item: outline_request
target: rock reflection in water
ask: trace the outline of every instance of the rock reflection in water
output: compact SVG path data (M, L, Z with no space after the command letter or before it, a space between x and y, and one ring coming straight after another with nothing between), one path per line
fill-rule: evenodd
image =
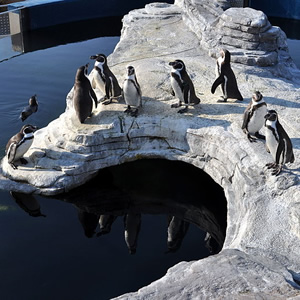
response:
M124 217L124 230L125 240L130 254L136 253L137 241L144 213L145 214L160 215L165 214L168 220L166 227L161 230L166 230L167 240L167 253L175 252L179 249L188 230L190 223L195 224L198 228L207 233L204 243L212 254L220 252L225 238L226 224L226 200L222 190L207 174L196 168L181 162L173 162L155 159L157 160L142 160L101 170L98 175L88 183L65 194L60 199L72 203L78 208L78 215L86 237L99 236L110 233L113 222L119 217ZM180 184L172 184L179 180Z

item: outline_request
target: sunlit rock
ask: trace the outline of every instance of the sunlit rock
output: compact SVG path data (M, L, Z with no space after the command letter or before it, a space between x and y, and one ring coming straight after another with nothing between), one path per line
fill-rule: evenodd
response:
M134 65L143 95L143 106L137 118L124 115L125 102L115 102L106 106L99 104L83 125L78 123L72 105L72 89L68 95L66 111L46 127L36 132L34 143L25 156L30 163L15 170L11 169L5 158L2 162L1 188L29 193L54 194L69 190L84 183L96 174L99 169L143 158L158 158L183 161L202 169L223 187L228 202L227 231L223 249L220 254L195 262L183 262L175 266L162 278L137 292L122 296L118 299L179 299L188 298L211 299L240 299L262 297L269 299L283 299L299 296L300 268L299 252L300 246L299 184L300 168L299 112L300 102L300 72L289 59L288 55L283 59L281 54L286 52L284 35L281 30L271 27L263 14L249 9L241 10L231 9L225 10L227 1L176 1L176 5L152 4L143 9L133 11L124 17L121 39L114 52L109 58L109 65L121 84L124 79L127 65ZM266 151L264 141L250 143L241 129L243 112L256 89L262 93L269 108L278 111L280 121L291 138L294 147L295 163L287 165L283 172L276 177L263 167L273 159ZM218 93L211 95L210 88L215 79L214 67L217 61L207 54L217 51L221 29L226 25L224 37L233 53L232 59L246 64L232 64L244 102L217 103ZM183 60L193 81L197 95L201 98L201 103L189 109L188 113L181 115L170 106L176 101L171 94L169 61L179 58ZM255 49L246 49L249 41L238 41L241 34L246 40L253 39L251 45L258 43L259 52ZM268 63L263 53L271 53L275 51L277 56ZM205 188L199 179L199 193ZM241 14L242 19L237 22L236 14ZM240 26L243 30L233 31L235 26ZM250 65L247 61L253 54L253 61ZM275 36L277 45L271 41ZM201 12L211 12L208 16ZM211 35L214 27L216 35ZM265 68L259 66L275 65ZM103 96L96 90L98 97ZM281 48L273 51L280 44ZM264 29L267 35L261 34Z

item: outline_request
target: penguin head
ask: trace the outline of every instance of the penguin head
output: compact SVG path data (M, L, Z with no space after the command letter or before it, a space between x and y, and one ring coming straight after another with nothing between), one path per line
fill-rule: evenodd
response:
M255 91L253 95L252 96L253 101L258 102L261 100L262 100L263 96L259 91Z
M38 128L37 126L33 126L33 125L28 124L26 125L25 125L21 128L20 133L23 133L24 135L29 134L35 132Z
M172 68L176 70L181 71L185 69L185 65L183 61L178 59L177 60L170 62L169 63L170 66L172 66Z
M32 106L37 106L38 104L37 99L37 95L36 94L34 95L31 97L30 97L29 101L29 105Z
M133 66L128 66L127 68L128 76L131 76L135 74L135 70Z
M98 54L90 56L90 59L97 60L95 61L102 65L105 65L107 63L107 59L106 55L102 54Z
M276 111L274 110L269 110L267 114L266 114L264 118L267 120L271 121L273 122L278 120L278 115Z
M220 51L222 59L224 64L230 64L231 57L231 53L226 49L223 49Z
M78 68L76 73L75 80L76 81L78 82L83 81L87 79L88 69L88 64L87 64L85 65L84 65Z

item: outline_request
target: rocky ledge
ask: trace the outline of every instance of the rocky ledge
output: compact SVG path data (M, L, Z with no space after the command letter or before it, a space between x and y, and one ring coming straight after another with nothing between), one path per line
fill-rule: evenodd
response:
M202 169L223 187L228 202L227 231L223 250L218 254L199 261L181 263L171 268L164 277L134 293L121 296L117 299L296 299L300 294L300 261L298 257L300 246L300 191L299 187L300 167L299 111L300 105L300 71L292 65L281 62L272 67L249 66L242 64L233 64L239 87L244 98L244 102L217 103L218 95L210 94L210 88L214 80L215 59L209 56L198 35L190 29L189 12L181 5L183 1L175 1L175 5L157 3L148 5L143 9L133 11L124 17L121 39L114 52L109 58L109 64L121 83L124 79L127 65L134 65L143 94L143 106L137 118L124 115L125 104L116 102L107 106L99 105L85 124L79 124L74 114L71 90L67 98L67 107L64 113L46 127L36 132L34 142L27 154L30 164L14 170L8 165L5 157L2 163L1 188L10 190L49 195L69 190L84 183L102 168L142 158L162 158L170 160L180 160ZM294 147L295 163L288 165L278 177L273 176L263 167L273 159L266 151L263 142L250 143L241 129L243 112L256 89L263 94L269 108L278 111L281 123L291 138ZM194 83L197 95L201 98L201 103L193 107L184 115L178 114L176 109L171 108L171 104L177 101L170 94L169 61L182 58ZM234 12L233 8L226 10L226 16ZM219 17L216 22L223 22L227 18ZM186 0L190 8L193 2ZM96 90L99 99L102 94ZM287 77L278 77L281 73Z

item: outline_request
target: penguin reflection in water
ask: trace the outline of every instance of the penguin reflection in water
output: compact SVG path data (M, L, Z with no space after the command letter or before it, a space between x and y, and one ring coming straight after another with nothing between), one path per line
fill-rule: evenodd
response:
M130 114L131 116L136 117L138 113L138 109L142 106L142 94L139 83L138 83L134 67L132 66L128 66L127 69L127 77L124 81L122 94L124 99L127 106L127 109L123 112ZM136 108L132 109L132 107L133 106Z
M217 87L221 84L221 86L223 94L222 99L219 99L218 102L227 102L227 99L230 98L239 100L243 101L243 98L238 88L236 78L230 64L231 55L229 51L225 49L221 51L221 55L222 56L217 59L217 64L216 69L217 77L213 84L211 89L211 93L214 94Z
M263 99L263 95L258 91L257 91L252 95L252 100L246 109L243 116L243 122L242 127L243 131L247 134L247 138L248 138L250 142L254 142L257 140L250 136L255 135L256 137L261 139L265 139L265 136L259 134L259 130L264 126L264 121L265 121L264 117L267 113L267 105Z
M87 118L91 116L93 108L93 101L94 99L96 109L97 107L97 98L95 93L93 89L87 76L88 70L88 64L79 68L78 69L75 78L74 90L73 99L73 103L75 111L80 123L84 123Z
M179 99L179 102L171 105L171 108L177 108L181 107L184 102L185 108L179 110L178 113L184 113L188 111L188 105L195 105L200 103L200 99L196 96L194 87L193 83L186 70L185 63L181 60L176 60L169 63L170 66L172 66L171 77L172 95Z
M266 147L268 152L270 152L275 162L266 164L268 169L273 169L272 175L277 175L281 172L282 168L285 163L293 163L295 159L294 156L292 143L289 137L279 121L277 112L274 110L270 110L265 116L266 140Z
M127 245L130 254L135 254L136 252L138 236L140 231L141 225L141 214L139 213L134 213L130 212L124 216L125 237L125 241Z
M92 76L92 84L93 88L99 87L97 88L105 95L102 99L103 103L101 103L106 105L111 103L113 99L119 98L121 95L121 88L118 83L117 79L113 73L109 68L107 64L107 57L103 54L97 54L92 56L89 58L95 60L94 68L91 74Z
M17 169L17 166L15 164L16 161L20 160L21 164L28 164L27 159L23 158L24 154L28 151L33 142L34 134L34 133L37 129L37 127L32 125L24 125L21 129L19 133L18 133L12 137L11 137L6 146L6 153L8 161L8 162L12 167L13 169Z
M24 121L33 113L37 112L38 108L38 104L37 97L38 96L34 95L29 99L29 105L25 107L22 111L20 115L20 119L23 121Z

